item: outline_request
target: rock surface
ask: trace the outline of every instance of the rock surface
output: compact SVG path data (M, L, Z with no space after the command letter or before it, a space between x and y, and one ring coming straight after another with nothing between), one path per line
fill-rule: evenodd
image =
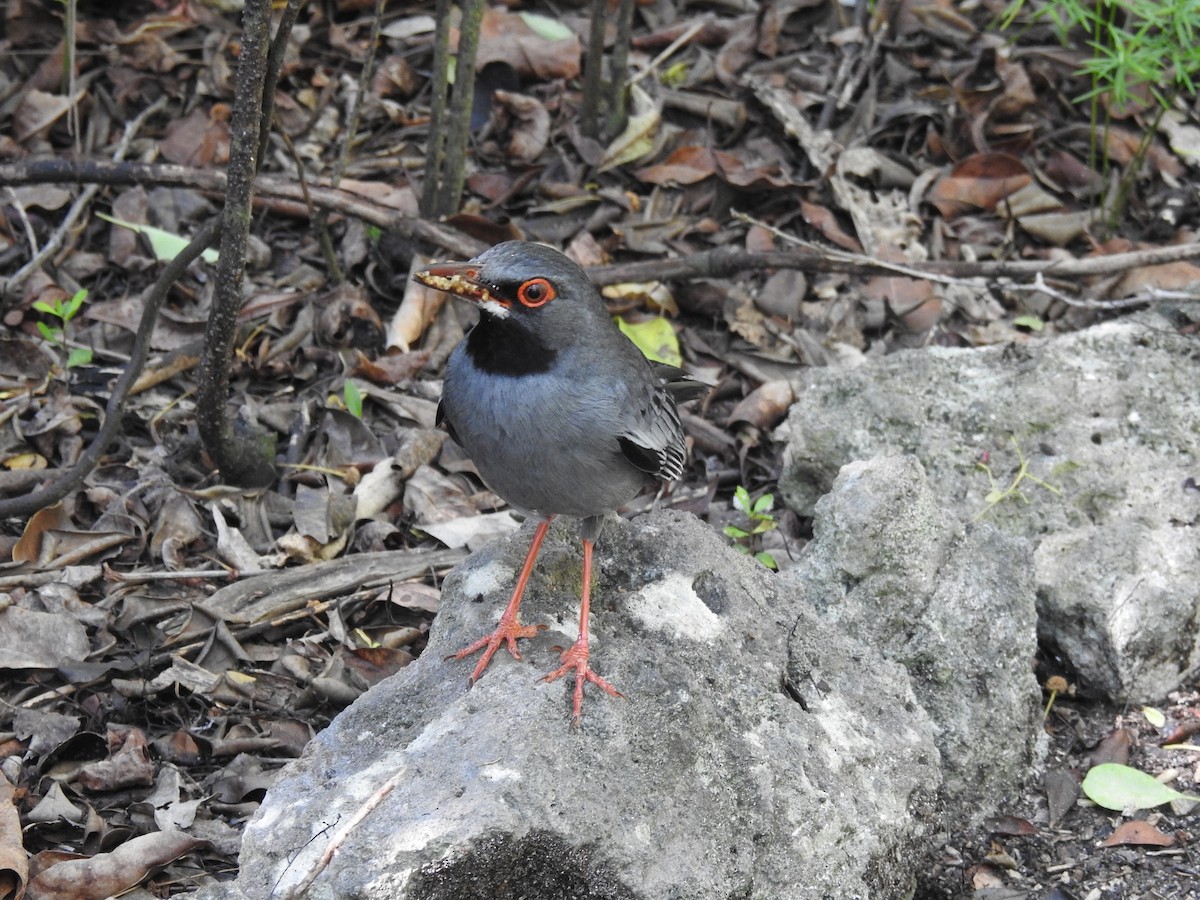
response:
M895 457L849 467L817 510L817 534L794 572L780 578L730 549L705 524L668 512L607 524L597 549L592 627L594 667L629 697L618 701L588 689L582 730L567 728L570 686L536 680L558 662L549 646L573 640L580 573L578 543L570 524L553 528L523 607L525 622L547 626L516 661L501 653L473 690L464 690L468 664L441 658L493 626L519 567L530 529L474 555L448 578L428 649L416 663L367 692L286 768L245 833L238 884L200 897L288 897L335 840L339 849L303 895L309 898L630 898L694 900L900 897L913 891L943 830L989 811L1028 771L1036 750L1038 695L1030 673L1034 624L1026 546L985 526L967 530L936 505L919 463ZM390 778L396 786L358 821L354 816ZM1005 619L1002 629L987 627L988 614Z
M943 801L955 823L975 822L992 812L1006 793L1033 774L1044 752L1039 689L1033 667L1036 650L1036 616L1030 542L982 524L966 526L938 506L933 489L916 458L896 456L845 465L830 492L816 504L813 541L802 565L780 576L838 632L851 634L908 671L918 700L934 720L943 764Z
M981 350L932 349L897 353L852 369L815 369L804 372L797 403L779 436L788 441L780 493L795 510L809 515L846 462L902 452L917 456L927 472L938 503L964 522L987 521L1006 533L1034 539L1040 636L1056 645L1079 673L1083 692L1120 701L1157 701L1200 667L1200 592L1200 558L1196 530L1200 517L1200 490L1195 489L1200 420L1200 345L1155 315L1104 324L1067 336Z
M358 823L304 896L312 898L773 898L900 896L911 890L931 845L940 771L933 724L914 696L904 670L815 618L771 573L729 549L710 529L691 517L658 512L631 522L609 521L597 548L593 664L629 697L618 701L588 689L583 728L568 729L569 685L540 683L537 676L557 665L549 646L573 641L579 581L579 545L569 524L553 529L524 606L526 622L547 624L549 630L526 643L522 661L500 654L472 691L465 690L467 662L444 662L441 656L495 625L530 531L475 555L449 578L428 649L418 662L367 692L311 744L302 759L287 768L245 833L238 889L249 898L283 897L314 866L333 836L383 783L399 775L397 787Z

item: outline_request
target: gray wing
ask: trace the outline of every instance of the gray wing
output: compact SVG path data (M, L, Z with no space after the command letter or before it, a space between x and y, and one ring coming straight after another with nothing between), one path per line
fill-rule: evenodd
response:
M627 427L617 438L625 458L637 468L656 478L669 481L676 480L682 476L686 457L686 446L682 427L669 384L655 376L652 383L647 385L640 403L634 404Z

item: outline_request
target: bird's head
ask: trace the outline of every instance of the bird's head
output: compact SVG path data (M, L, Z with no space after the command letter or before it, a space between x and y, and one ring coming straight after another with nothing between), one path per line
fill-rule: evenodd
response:
M565 339L569 336L572 320L595 312L599 299L586 274L578 265L557 250L533 242L509 241L493 247L469 262L437 264L415 273L412 277L419 283L470 300L478 306L484 316L533 326L543 333L564 329L564 334L554 336Z
M470 300L482 311L480 321L463 345L477 368L499 374L527 374L550 371L563 352L573 348L585 348L586 353L600 352L595 345L614 327L599 294L578 265L557 250L532 242L512 241L498 244L469 262L438 264L412 275L418 283Z

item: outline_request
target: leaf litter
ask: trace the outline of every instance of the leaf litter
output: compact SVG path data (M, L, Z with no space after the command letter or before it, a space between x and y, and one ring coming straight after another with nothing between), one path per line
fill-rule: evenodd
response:
M200 263L178 282L152 336L152 359L125 411L125 436L77 492L0 533L0 748L0 897L108 896L141 884L160 896L235 871L238 834L280 766L361 691L419 656L438 603L440 576L472 549L515 525L434 421L440 364L470 323L469 312L420 294L407 277L422 248L336 209L327 218L343 282L330 269L303 195L272 193L265 179L253 236L244 337L234 363L234 398L245 414L292 438L278 485L254 495L217 484L195 436L192 400L213 275ZM696 464L661 501L702 515L718 529L736 524L735 487L761 498L775 487L781 461L770 431L788 410L798 366L835 364L910 346L1024 342L1032 321L1053 335L1115 314L1104 303L1190 289L1200 270L1186 259L1034 290L918 277L906 264L1115 254L1185 242L1197 223L1195 121L1172 112L1150 144L1136 203L1116 236L1097 236L1096 201L1109 176L1094 162L1085 111L1069 102L1081 56L1061 49L1036 23L1011 46L994 32L995 3L960 9L912 0L858 18L851 7L804 1L638 13L629 59L640 76L626 127L593 139L578 129L576 83L588 27L581 15L533 3L528 10L488 9L478 73L487 96L465 208L448 223L487 243L517 237L552 240L589 265L692 256L716 248L769 252L802 246L871 256L898 266L886 275L778 268L666 283L616 278L611 306L716 389L684 414ZM239 21L209 4L139 4L77 9L75 86L63 83L62 18L53 4L8 4L0 156L6 174L28 158L108 158L127 135L131 157L185 166L183 179L106 188L82 204L77 227L61 227L83 191L72 183L19 185L6 193L0 221L0 497L22 495L78 461L128 349L161 250L145 239L189 235L219 204L220 187L204 180L226 161ZM1146 717L1100 713L1061 697L1047 722L1054 750L1043 795L1025 793L992 835L959 835L927 886L929 896L955 896L964 885L1049 888L1067 875L1101 869L1096 882L1140 890L1186 876L1195 812L1139 812L1121 824L1076 800L1088 767L1122 762L1194 792L1200 770L1188 740L1200 700L1185 691L1158 706L1177 744L1161 748ZM369 20L350 1L303 8L276 96L276 127L264 173L325 188L345 137L345 108L370 36ZM416 215L433 18L389 12L341 195L387 216ZM763 538L763 550L784 566L805 542L807 525L786 512ZM1108 129L1104 147L1115 166L1128 165L1143 135L1127 117ZM45 310L86 290L86 300L70 322L47 321ZM68 365L71 347L93 352L88 365ZM47 340L39 325L61 327L61 345ZM1101 842L1119 862L1095 864ZM132 128L159 97L164 110ZM353 378L362 415L347 407ZM58 252L25 266L48 243Z

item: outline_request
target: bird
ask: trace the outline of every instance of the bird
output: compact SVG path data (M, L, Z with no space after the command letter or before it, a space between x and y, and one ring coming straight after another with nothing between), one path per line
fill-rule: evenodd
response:
M512 240L496 245L470 261L431 265L413 274L414 281L472 302L479 308L479 321L448 356L436 420L471 457L484 483L515 509L538 521L512 594L495 630L445 658L460 660L482 651L468 682L473 687L503 644L514 659L522 659L516 641L535 636L541 628L520 623L519 606L551 522L557 515L579 518L582 547L582 588L578 638L561 652L560 666L542 677L547 683L574 674L571 725L580 725L585 683L617 698L625 696L591 667L589 617L593 550L605 517L637 496L652 481L673 481L683 476L687 445L676 404L708 389L676 367L650 362L614 322L584 270L564 254L543 244Z

